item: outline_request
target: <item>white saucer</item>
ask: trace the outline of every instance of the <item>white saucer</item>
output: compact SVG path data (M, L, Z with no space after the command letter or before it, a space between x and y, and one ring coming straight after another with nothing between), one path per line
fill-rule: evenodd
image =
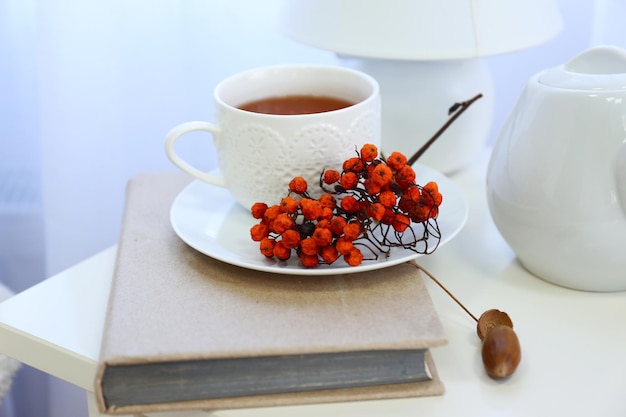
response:
M180 192L171 207L170 218L174 231L183 241L193 248L215 259L234 265L250 269L274 273L297 275L325 275L354 273L383 268L402 263L423 256L408 249L392 248L389 257L380 256L378 260L363 261L361 265L355 267L347 265L341 258L331 265L320 265L315 268L306 268L300 265L298 258L294 255L286 262L269 259L261 254L257 243L251 240L249 230L257 222L248 211L236 202L228 190L195 180ZM444 200L439 210L438 223L441 234L440 246L451 240L462 228L466 221L468 212L467 202L461 190L448 178L433 169L416 164L414 168L417 174L416 183L423 185L430 181L436 181Z

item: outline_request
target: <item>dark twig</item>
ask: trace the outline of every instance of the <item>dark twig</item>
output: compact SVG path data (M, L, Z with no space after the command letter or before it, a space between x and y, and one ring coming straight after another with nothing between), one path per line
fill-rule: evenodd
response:
M422 155L448 128L469 106L482 97L482 94L479 94L471 99L466 101L454 104L449 110L449 115L454 114L450 118L421 148L412 156L408 159L407 164L412 165L419 159Z
M478 318L469 311L450 291L439 281L429 272L416 262L412 261L408 262L423 272L445 292L469 315L478 323Z

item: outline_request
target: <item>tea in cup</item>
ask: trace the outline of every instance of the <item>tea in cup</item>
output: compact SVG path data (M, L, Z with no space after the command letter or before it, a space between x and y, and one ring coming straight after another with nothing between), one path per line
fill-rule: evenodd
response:
M166 154L173 164L196 178L216 186L226 187L240 204L249 209L256 201L277 204L288 192L288 183L295 176L305 177L314 196L322 170L331 168L340 170L343 160L353 156L365 144L370 143L380 147L380 97L378 84L371 76L358 71L341 67L318 65L281 65L250 70L230 77L218 84L214 92L217 116L215 122L194 121L181 124L168 133L165 144ZM203 172L182 159L175 151L175 144L182 136L193 131L211 132L217 153L219 174Z

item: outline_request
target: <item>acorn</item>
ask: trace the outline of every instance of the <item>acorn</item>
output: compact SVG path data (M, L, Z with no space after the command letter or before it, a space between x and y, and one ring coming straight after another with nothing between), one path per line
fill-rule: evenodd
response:
M484 337L482 347L482 358L485 370L490 377L494 379L503 379L512 375L515 371L521 360L521 349L519 341L516 334L511 326L505 325L498 325L488 331Z
M503 325L513 328L513 324L510 318L507 313L501 311L496 309L491 309L484 312L480 317L477 322L477 333L481 341L482 341L488 332L494 328L498 326Z
M494 379L503 379L512 375L517 368L521 360L521 349L518 337L513 329L513 323L508 314L496 309L492 309L485 311L478 319L443 285L429 272L414 261L411 261L412 264L423 272L436 284L454 300L477 324L477 332L478 336L482 342L482 358L485 370L490 377Z

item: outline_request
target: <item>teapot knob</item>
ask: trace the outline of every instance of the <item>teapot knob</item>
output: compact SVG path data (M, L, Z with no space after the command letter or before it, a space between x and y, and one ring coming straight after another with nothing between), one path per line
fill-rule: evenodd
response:
M616 176L616 187L619 200L623 212L626 216L626 143L622 143L617 153L615 174Z
M587 74L622 74L626 73L626 51L620 48L612 46L600 46L586 50L569 61L564 67L566 71L574 73Z
M542 86L557 88L561 93L563 90L604 92L613 91L622 94L626 89L626 50L615 46L597 46L584 51L573 58L566 64L548 69L538 74L536 81Z

